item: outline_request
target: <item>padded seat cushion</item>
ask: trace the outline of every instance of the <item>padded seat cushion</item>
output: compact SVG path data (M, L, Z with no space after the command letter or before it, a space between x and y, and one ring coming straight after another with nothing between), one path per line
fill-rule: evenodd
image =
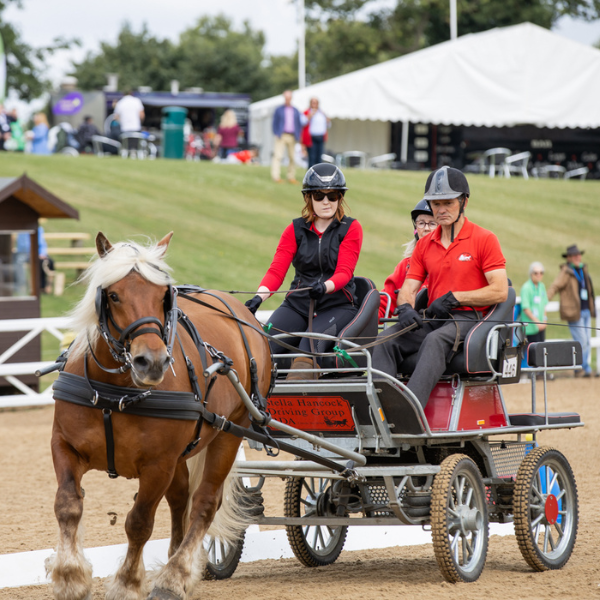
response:
M510 414L509 418L511 426L531 426L544 425L546 422L544 414L534 413L522 413L520 414ZM576 413L548 413L548 423L552 425L575 424L581 423L580 415Z

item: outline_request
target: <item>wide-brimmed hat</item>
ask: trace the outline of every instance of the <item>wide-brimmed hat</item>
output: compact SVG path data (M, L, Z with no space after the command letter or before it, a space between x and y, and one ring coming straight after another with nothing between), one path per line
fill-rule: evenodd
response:
M569 256L571 256L579 254L584 254L585 251L581 250L578 249L577 245L572 245L568 247L567 248L566 252L562 254L562 258L566 258Z

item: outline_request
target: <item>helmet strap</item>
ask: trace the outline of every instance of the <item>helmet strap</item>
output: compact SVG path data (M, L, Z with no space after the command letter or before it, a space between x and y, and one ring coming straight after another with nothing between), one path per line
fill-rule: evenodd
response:
M453 243L454 239L454 228L455 224L459 221L461 217L464 213L464 207L465 201L464 194L462 198L459 202L460 202L460 207L458 216L456 220L452 223L451 230L451 243Z

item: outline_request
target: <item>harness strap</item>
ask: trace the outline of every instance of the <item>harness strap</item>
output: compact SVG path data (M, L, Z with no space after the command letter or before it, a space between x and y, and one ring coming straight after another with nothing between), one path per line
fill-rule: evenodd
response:
M114 455L114 440L111 416L112 412L110 409L102 409L105 432L107 455L107 471L110 478L115 479L119 476L115 468Z

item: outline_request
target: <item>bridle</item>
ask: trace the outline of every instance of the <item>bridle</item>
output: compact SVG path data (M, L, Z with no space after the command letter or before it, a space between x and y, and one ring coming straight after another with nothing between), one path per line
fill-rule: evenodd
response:
M104 371L110 373L124 373L133 368L133 359L130 353L131 344L134 339L142 335L151 333L159 336L165 344L170 366L173 362L173 347L177 330L177 323L181 313L177 306L177 288L169 284L164 300L164 324L157 317L143 317L133 322L123 329L116 324L109 308L106 290L99 286L96 292L95 305L98 318L98 330L106 343L113 359L122 365L114 370L104 366L99 362L93 351L91 344L88 341L88 348L92 357L97 365ZM113 336L109 327L109 321L119 335L118 339ZM148 327L148 325L155 325L159 328L153 327Z

